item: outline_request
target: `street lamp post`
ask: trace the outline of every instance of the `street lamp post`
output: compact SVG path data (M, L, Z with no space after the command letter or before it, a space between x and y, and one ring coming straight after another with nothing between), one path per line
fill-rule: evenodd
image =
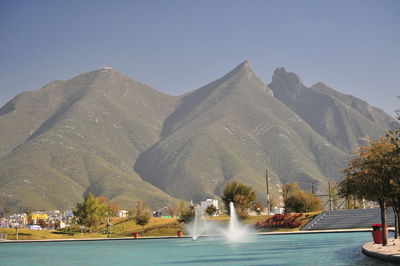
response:
M108 215L107 220L107 225L106 223L107 229L106 228L107 233L107 238L109 238L110 232L111 223L110 222L110 218Z
M16 223L16 228L15 226L16 232L16 239L18 242L18 235L19 223Z

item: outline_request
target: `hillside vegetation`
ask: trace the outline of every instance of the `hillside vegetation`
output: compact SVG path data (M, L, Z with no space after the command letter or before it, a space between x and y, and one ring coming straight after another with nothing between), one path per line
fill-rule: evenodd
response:
M5 200L7 207L14 211L27 210L72 209L89 191L98 196L106 196L111 202L118 202L121 208L131 209L137 200L146 201L154 210L175 203L178 199L199 201L208 198L219 198L226 183L234 179L255 188L259 200L265 199L265 169L269 170L271 193L277 195L276 185L289 182L298 182L306 189L310 189L312 182L322 192L326 189L328 181L341 179L340 169L344 167L350 148L366 136L377 137L394 124L393 119L382 111L357 98L340 93L321 83L306 88L297 75L278 67L268 87L260 80L252 69L249 62L245 61L227 74L211 83L179 97L165 95L115 70L102 69L82 74L69 80L52 82L37 91L23 92L0 109L0 194Z

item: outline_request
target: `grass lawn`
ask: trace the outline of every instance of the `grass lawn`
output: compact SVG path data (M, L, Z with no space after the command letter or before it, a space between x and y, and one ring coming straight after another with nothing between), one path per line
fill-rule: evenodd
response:
M18 239L21 240L28 240L51 239L72 239L85 238L100 237L99 234L95 233L90 235L86 234L80 235L82 234L77 234L73 235L59 231L49 230L37 230L23 229L19 229L18 232ZM16 240L16 231L15 229L5 228L0 228L0 233L7 234L7 239L10 240Z

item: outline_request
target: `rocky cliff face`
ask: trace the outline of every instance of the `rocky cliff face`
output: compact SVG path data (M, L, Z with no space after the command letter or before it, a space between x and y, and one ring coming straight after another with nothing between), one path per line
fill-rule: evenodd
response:
M383 135L393 122L393 118L388 115L381 110L371 106L367 103L353 96L343 94L330 88L326 85L322 83L318 83L310 87L306 87L298 76L294 73L288 72L283 68L277 68L274 73L272 81L268 86L274 91L274 95L289 108L297 114L306 122L318 133L325 138L336 147L344 151L348 152L352 150L354 145L360 143L361 139L367 136L375 138Z

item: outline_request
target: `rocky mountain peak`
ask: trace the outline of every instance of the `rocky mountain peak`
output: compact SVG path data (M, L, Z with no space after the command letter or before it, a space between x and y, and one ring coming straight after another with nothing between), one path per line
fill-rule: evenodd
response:
M285 89L291 91L295 91L300 89L304 87L303 81L301 79L298 75L292 72L288 72L284 67L278 67L280 68L276 68L273 75L271 85L272 83L272 87L277 87L281 89Z
M84 73L76 77L77 78L81 77L84 78L91 80L95 80L104 78L105 79L111 80L116 79L130 79L129 77L122 73L114 69L108 69L102 68L96 70Z
M231 91L236 89L239 91L251 91L253 88L257 91L262 90L268 94L268 95L272 96L273 94L272 90L266 86L264 82L259 78L252 68L251 64L249 60L245 60L237 66L231 71L215 82L219 84L227 83Z
M237 66L237 68L244 68L251 69L251 64L250 60L246 60L244 61Z
M245 60L237 66L231 71L222 78L226 80L233 77L246 77L248 78L257 77L254 71L251 66L251 64L249 60Z

